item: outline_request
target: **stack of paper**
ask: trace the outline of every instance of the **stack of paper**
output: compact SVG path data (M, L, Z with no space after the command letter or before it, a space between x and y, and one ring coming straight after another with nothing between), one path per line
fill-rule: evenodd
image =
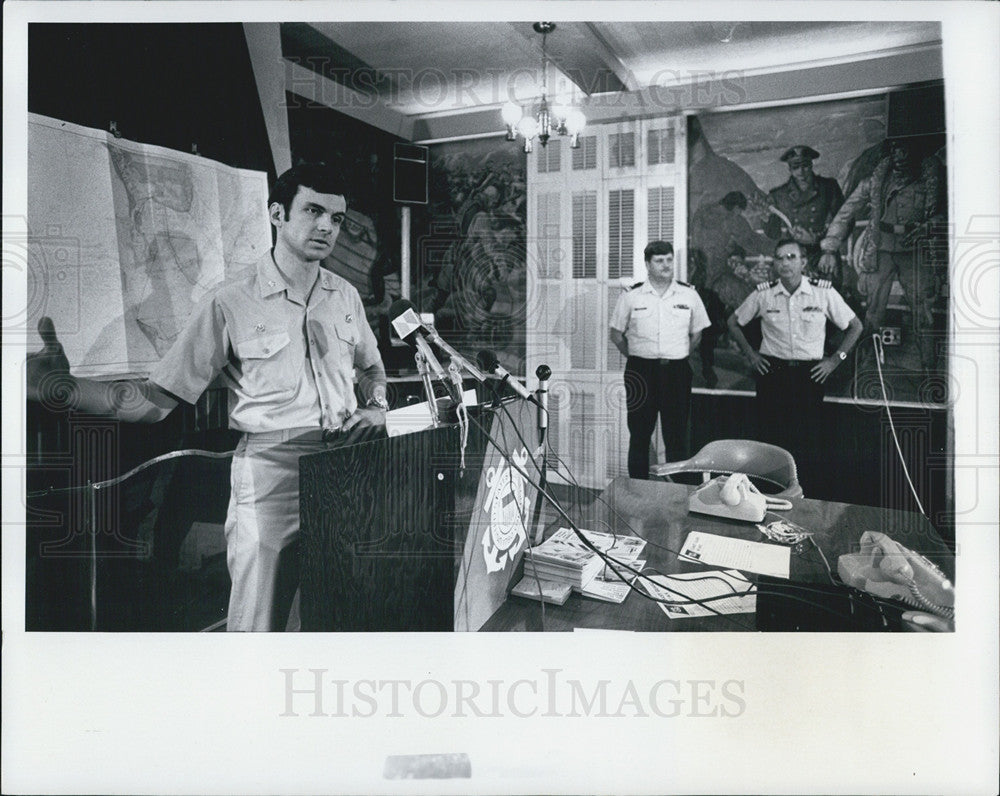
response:
M531 550L524 557L524 577L536 577L540 579L567 583L573 586L580 586L592 579L603 562L598 556L582 544L578 545L564 539L558 539L554 536Z
M572 529L562 527L546 541L528 551L524 558L524 576L528 578L567 583L582 592L605 567L605 560L583 543ZM594 547L616 560L628 564L635 561L645 545L645 541L637 537L583 530L579 532L586 537ZM608 581L620 582L612 572L606 572ZM596 588L597 593L603 593L601 587Z

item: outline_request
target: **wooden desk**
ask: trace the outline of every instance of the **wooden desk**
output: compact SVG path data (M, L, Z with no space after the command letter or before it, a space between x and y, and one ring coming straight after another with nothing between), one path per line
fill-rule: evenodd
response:
M677 554L690 531L698 531L757 541L767 541L753 524L688 513L688 496L694 488L678 484L620 478L612 482L597 502L577 516L579 528L636 535L648 541L641 557L647 558L647 566L664 574L705 571L706 567L678 559ZM920 514L802 498L795 502L792 510L769 515L765 522L782 516L812 532L835 574L839 555L856 551L862 533L867 530L884 532L908 548L920 552L935 563L954 581L954 556L925 517ZM573 594L563 606L545 604L545 631L565 631L580 627L645 631L744 631L757 629L752 613L669 620L659 605L633 592L620 604L607 603ZM511 595L481 629L485 631L542 630L542 612L539 602ZM831 584L824 563L813 545L806 542L791 556L790 581L808 584ZM553 524L552 530L566 524L560 520Z

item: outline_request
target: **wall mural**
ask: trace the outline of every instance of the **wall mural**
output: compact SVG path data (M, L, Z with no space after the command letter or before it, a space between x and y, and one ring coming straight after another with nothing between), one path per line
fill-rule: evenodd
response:
M943 119L943 106L919 117L892 96L882 95L843 100L693 116L689 120L689 251L688 274L703 296L714 325L704 333L695 370L695 387L754 390L750 368L725 331L725 319L760 282L772 279L771 256L778 239L792 236L803 244L809 274L830 279L867 327L854 355L827 382L827 395L879 400L882 394L870 333L879 332L885 354L882 369L889 400L940 403L945 400L948 287L946 226L947 222L944 136L927 119ZM898 278L886 278L877 251L893 249L900 263ZM836 327L828 326L827 345L830 351L841 341ZM890 196L895 198L892 211L882 211Z
M461 352L473 358L482 349L494 350L503 366L516 376L523 376L525 364L526 248L526 198L525 155L518 147L494 138L441 144L430 147L429 206L414 227L413 301L421 311L434 313L437 329Z

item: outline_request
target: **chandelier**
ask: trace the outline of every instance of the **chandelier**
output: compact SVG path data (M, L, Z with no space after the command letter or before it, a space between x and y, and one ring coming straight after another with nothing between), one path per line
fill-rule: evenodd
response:
M574 149L579 148L579 135L587 121L579 109L556 105L550 107L547 98L547 69L546 38L557 26L552 22L536 22L533 26L534 31L542 35L542 68L541 101L536 115L525 114L520 106L513 102L506 103L502 110L502 117L507 129L506 140L515 142L520 134L524 141L524 152L531 153L533 146L533 141L536 137L544 148L553 134L570 137L570 147Z

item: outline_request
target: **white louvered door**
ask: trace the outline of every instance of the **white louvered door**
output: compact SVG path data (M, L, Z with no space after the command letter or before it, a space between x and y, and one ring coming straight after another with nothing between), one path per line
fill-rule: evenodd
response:
M529 388L536 386L535 369L541 363L551 366L549 440L572 474L550 462L549 480L600 488L617 475L626 474L627 436L623 379L624 360L608 339L608 323L617 298L629 286L646 278L642 250L650 239L670 240L678 253L678 275L684 274L682 204L679 199L684 192L682 123L678 116L590 126L582 137L580 149L570 150L564 138L528 155L528 263L527 372Z

